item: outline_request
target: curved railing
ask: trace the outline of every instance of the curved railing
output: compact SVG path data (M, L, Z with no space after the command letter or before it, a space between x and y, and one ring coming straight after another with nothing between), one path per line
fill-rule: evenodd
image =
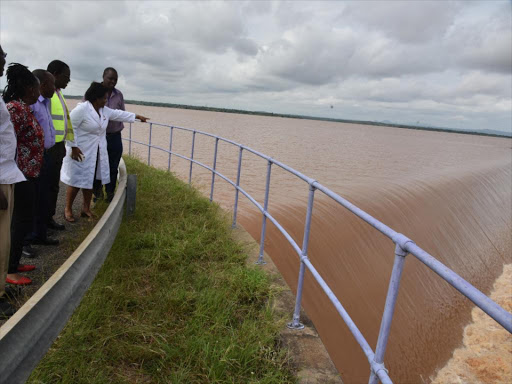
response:
M189 175L189 185L192 180L193 163L212 172L210 196L212 202L216 175L235 187L235 199L233 215L233 226L236 226L239 194L240 192L259 209L263 216L262 221L259 257L257 263L264 264L263 256L267 219L273 223L300 256L300 266L295 307L292 321L287 325L291 328L300 329L304 327L300 322L300 311L305 269L309 270L345 322L368 359L371 369L369 383L376 384L379 380L383 383L392 383L383 362L406 254L410 254L414 256L465 296L512 334L512 315L465 280L418 246L410 239L392 229L315 180L272 158L248 147L213 134L192 129L152 122L149 126L149 139L147 143L137 141L132 138L132 123L129 128L129 138L122 138L129 143L129 154L132 154L132 142L148 147L147 164L151 165L151 148L168 153L168 171L171 171L171 156L176 156L190 162ZM375 353L372 349L343 306L308 258L308 247L315 191L320 191L392 240L395 245L395 258ZM307 183L309 190L307 210L302 248L298 245L284 228L268 211L269 190L271 177L271 169L274 164ZM240 186L243 151L247 151L267 161L266 187L263 206ZM219 140L239 148L238 169L235 182L216 170ZM194 159L195 138L197 134L215 138L215 145L213 162L211 167ZM190 132L192 136L191 153L189 157L173 151L173 134L175 130ZM170 130L169 149L152 144L152 133L155 126Z

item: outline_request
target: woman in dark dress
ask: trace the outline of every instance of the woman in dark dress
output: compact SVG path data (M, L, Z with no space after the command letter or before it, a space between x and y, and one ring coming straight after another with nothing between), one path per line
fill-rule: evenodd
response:
M39 85L39 80L29 71L27 67L20 64L11 64L7 70L7 85L4 91L3 96L15 131L17 143L17 164L27 181L17 183L14 189L14 201L11 236L11 248L7 278L7 283L19 285L26 285L31 283L30 279L18 273L25 272L35 269L34 265L23 265L19 263L21 257L24 237L31 231L34 213L36 180L39 176L43 160L44 144L44 134L42 128L30 110L30 106L36 102L40 94Z

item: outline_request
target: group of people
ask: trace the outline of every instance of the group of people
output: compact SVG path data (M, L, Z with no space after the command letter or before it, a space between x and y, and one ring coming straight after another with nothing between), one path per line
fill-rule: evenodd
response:
M81 216L92 218L91 205L92 196L96 200L105 198L103 190L105 185L106 200L110 202L114 195L117 177L117 170L123 150L121 138L123 122L146 121L146 117L125 111L123 95L116 87L118 76L117 71L111 67L105 68L102 82L92 82L83 99L73 110L69 111L62 92L70 81L71 71L67 64L59 60L53 60L45 69L31 71L24 65L11 63L6 72L7 84L0 99L0 317L7 318L15 312L6 297L6 283L18 286L31 284L31 279L21 274L36 269L34 265L20 263L21 256L36 257L36 250L29 245L58 245L60 241L49 236L49 229L58 231L65 230L65 226L54 219L60 182L67 184L64 218L67 222L75 223L72 207L78 192L82 188L83 198ZM0 45L0 78L4 73L7 55Z

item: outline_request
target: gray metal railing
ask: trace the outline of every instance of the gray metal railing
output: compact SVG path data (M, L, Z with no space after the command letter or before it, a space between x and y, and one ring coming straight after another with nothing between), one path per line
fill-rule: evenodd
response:
M148 165L150 165L151 147L168 153L168 171L171 171L171 155L190 161L189 176L189 184L191 184L193 164L198 165L212 172L210 200L213 201L214 185L217 175L235 188L235 197L232 226L236 226L239 195L241 193L261 211L262 217L260 248L257 264L265 264L263 258L267 219L271 221L296 251L300 260L300 266L295 307L292 321L287 326L293 329L305 328L300 322L300 311L305 272L306 267L326 294L346 324L367 357L371 369L369 383L392 383L384 364L384 358L406 255L410 254L414 256L474 303L508 331L512 334L512 315L472 285L415 244L412 240L392 229L315 180L272 158L248 147L227 139L206 132L170 125L152 122L149 126L149 143L132 140L132 123L129 127L129 137L123 139L129 141L129 155L132 155L132 142L148 147ZM372 349L343 306L308 258L308 248L311 222L315 193L317 189L392 240L395 245L395 257L375 352ZM296 176L308 184L309 192L302 248L300 248L290 235L268 211L269 190L272 164ZM240 186L243 151L247 151L267 161L267 169L265 193L263 206ZM236 183L216 170L219 140L239 148ZM199 134L215 139L214 159L211 167L194 159L195 138ZM190 158L172 151L174 129L192 133L192 145ZM170 130L169 149L151 144L153 125Z

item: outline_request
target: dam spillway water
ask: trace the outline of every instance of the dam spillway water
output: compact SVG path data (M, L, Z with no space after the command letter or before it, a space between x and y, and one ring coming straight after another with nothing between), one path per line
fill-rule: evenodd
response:
M149 116L154 120L214 133L232 139L273 157L316 179L394 229L403 233L486 294L505 264L511 262L511 139L506 139L326 122L136 106L129 106L130 110ZM374 348L377 336L393 260L393 244L346 211L320 198L315 203L309 257L326 279L370 343ZM403 279L385 361L392 377L398 382L421 382L447 361L462 339L462 328L469 321L472 304L416 260L409 257L406 262ZM344 325L318 288L307 277L303 305L314 322L337 367L347 382L366 382L369 370L368 363ZM300 244L306 208L307 185L277 169L273 174L269 209ZM265 246L290 286L295 290L298 265L297 256L270 224ZM241 186L262 202L265 184L265 162L244 154ZM258 241L262 216L242 199L239 214L240 221ZM218 170L235 180L238 153L235 148L219 146ZM196 143L195 158L207 164L212 164L213 142L201 139ZM228 209L233 206L233 187L218 182L214 198ZM210 172L195 167L193 183L209 193ZM190 151L190 135L174 138L173 150L187 155ZM188 162L174 158L172 170L183 177L188 177ZM169 141L169 132L153 130L153 142L167 148ZM168 155L153 151L152 165L167 167ZM135 126L133 134L142 141L147 140L147 126ZM134 148L144 159L146 148Z

